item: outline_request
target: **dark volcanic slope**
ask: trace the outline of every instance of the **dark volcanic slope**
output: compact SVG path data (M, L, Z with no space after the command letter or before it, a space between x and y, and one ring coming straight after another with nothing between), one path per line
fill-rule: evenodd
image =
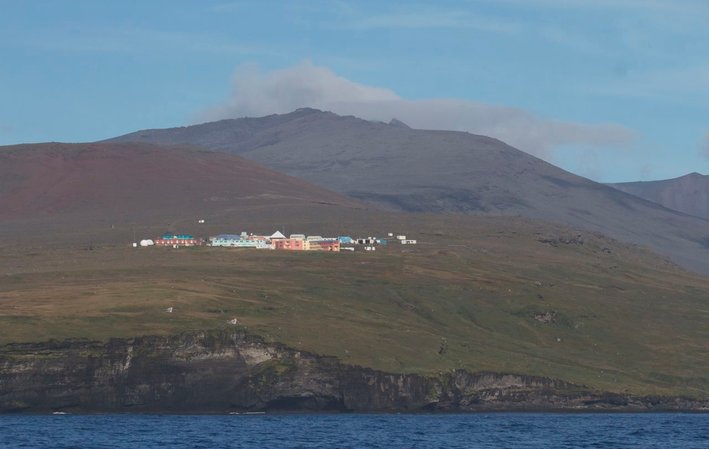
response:
M355 201L300 180L278 173L234 155L218 152L180 147L169 148L158 145L127 143L75 144L49 143L0 147L0 220L47 218L74 214L110 217L126 216L136 219L147 214L197 217L214 210L261 204L270 206L324 204L353 205Z
M619 239L649 246L689 268L709 274L709 221L680 214L653 203L572 174L491 138L459 132L414 130L397 123L385 124L309 109L301 109L289 114L228 120L172 129L140 131L111 140L124 142L133 141L169 144L189 144L236 153L275 169L342 193L392 208L413 211L517 214L601 232Z
M709 175L702 175L698 173L692 173L681 177L665 180L608 184L615 188L634 195L660 204L668 208L707 219L709 219Z

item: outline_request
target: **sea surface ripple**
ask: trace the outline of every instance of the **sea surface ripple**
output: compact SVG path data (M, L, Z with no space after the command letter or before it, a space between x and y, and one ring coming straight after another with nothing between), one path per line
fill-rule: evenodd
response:
M709 414L616 414L495 413L491 414L314 414L266 415L0 415L0 448L178 448L404 448L556 448L644 448L681 449L709 448Z

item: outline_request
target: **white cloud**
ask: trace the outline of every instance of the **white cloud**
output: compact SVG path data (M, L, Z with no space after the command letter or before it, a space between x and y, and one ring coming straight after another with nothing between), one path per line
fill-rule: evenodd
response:
M198 116L198 121L207 121L248 116L261 116L277 113L287 113L301 107L311 107L334 112L343 115L352 115L369 120L386 121L396 117L414 128L463 131L495 137L536 156L549 158L553 150L562 146L613 147L629 144L634 138L633 132L621 126L612 124L585 124L545 119L522 109L455 99L434 99L412 100L401 98L392 90L364 85L339 76L328 68L314 65L307 61L285 69L264 72L254 65L240 66L235 75L232 95L225 103L206 110Z

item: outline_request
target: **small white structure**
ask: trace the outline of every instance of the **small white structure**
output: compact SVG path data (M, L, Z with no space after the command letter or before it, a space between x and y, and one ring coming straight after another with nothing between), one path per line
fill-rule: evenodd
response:
M154 241L150 239L145 239L140 241L140 246L143 247L152 246L154 245Z
M389 232L391 233L388 233L388 237L393 237L393 233Z
M174 309L172 308L174 307L168 307L166 310L167 313L172 313Z
M134 248L138 247L138 243L134 242L132 244L133 249Z
M372 246L366 246L365 249L365 251L376 251L376 247Z
M239 324L239 322L237 318L233 318L233 319L229 321L230 324L235 325Z
M205 222L205 220L203 219L199 219L198 222L200 224L204 224Z
M417 240L409 240L403 239L402 241L401 239L401 244L406 244L415 245L417 244Z
M353 251L351 252L355 251L355 248L354 247L341 247L341 251Z
M396 239L401 240L406 240L406 235L398 235L397 234Z
M269 237L271 240L276 239L284 239L286 238L284 234L283 234L279 231L277 231Z

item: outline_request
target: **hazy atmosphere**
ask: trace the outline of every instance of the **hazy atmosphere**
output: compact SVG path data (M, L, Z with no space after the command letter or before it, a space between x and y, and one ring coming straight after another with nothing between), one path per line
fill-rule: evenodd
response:
M0 1L0 56L3 62L0 72L0 144L51 141L92 141L140 129L179 126L217 119L283 113L307 106L382 122L396 118L415 128L462 130L492 136L573 172L598 181L630 181L668 178L709 170L709 3L703 0L625 0L588 2L577 0L484 0L427 2L343 2L339 1L261 2L200 2L154 1L139 4L41 1L27 2Z

